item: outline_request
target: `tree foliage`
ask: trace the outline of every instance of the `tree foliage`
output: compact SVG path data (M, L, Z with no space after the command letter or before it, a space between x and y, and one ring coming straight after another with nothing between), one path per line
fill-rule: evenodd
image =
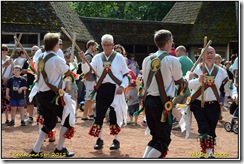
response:
M100 1L92 2L86 1L88 2L68 2L68 3L80 16L85 17L90 17L111 18L123 19L136 20L146 20L157 21L161 21L171 8L174 4L175 2L170 1L142 2L124 2L114 1L108 2L110 1L104 2Z

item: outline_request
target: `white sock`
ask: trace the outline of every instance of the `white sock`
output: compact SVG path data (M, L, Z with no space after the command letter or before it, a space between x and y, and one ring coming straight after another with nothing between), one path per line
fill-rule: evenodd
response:
M64 145L65 139L64 135L68 130L68 128L63 126L60 128L59 139L56 149L57 147L58 150L62 150L62 149Z
M118 135L114 135L114 139L115 139L119 141L119 139Z
M185 139L189 138L190 134L190 131L186 130L186 134Z
M152 148L150 152L148 154L147 158L158 158L163 154L161 152L154 148Z
M99 134L99 135L98 139L99 137L102 141L103 139L103 129L101 127L101 130Z
M206 151L209 157L210 156L214 156L214 155L211 148L207 148Z
M36 153L40 152L41 147L43 143L47 136L47 134L41 130L39 132L38 138L33 148L33 149Z
M144 153L143 158L147 158L148 155L152 148L151 146L147 146Z

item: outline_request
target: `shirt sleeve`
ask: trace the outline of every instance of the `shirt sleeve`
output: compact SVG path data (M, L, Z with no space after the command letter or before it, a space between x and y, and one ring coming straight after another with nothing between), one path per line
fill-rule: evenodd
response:
M238 70L238 57L237 57L234 62L232 68L232 72L233 74L235 70Z
M9 88L11 88L12 82L12 78L9 78L7 82L7 83L6 87Z
M59 63L57 65L55 64L54 66L58 67L56 68L57 72L61 75L65 75L63 74L68 73L66 72L70 70L70 69L68 65L66 64L64 60L63 61L60 57L58 58L57 58L55 62Z
M146 64L148 60L148 57L147 57L143 60L142 67L142 79L144 83L144 88L146 88L146 81L147 77L145 76L149 76L147 74Z
M120 86L123 86L121 87L126 88L129 84L129 80L128 76L124 76L127 75L129 72L129 70L126 64L126 61L124 57L121 57L121 70L123 77L122 82Z
M64 60L66 60L64 58L64 54L62 50L60 48L57 52L57 55Z
M11 74L12 76L12 71L13 63L8 66L9 67L3 68L2 66L2 73L5 71L5 72L2 76L7 79L10 78ZM11 60L13 61L12 58ZM4 70L6 69L6 71ZM9 59L9 58L8 57L8 59Z
M91 63L90 64L97 73L97 65L99 58L100 54L99 56L97 55L93 57ZM90 70L90 68L88 64L86 63L82 63L82 70L85 74L89 72Z
M174 81L177 81L181 79L182 78L182 74L181 65L178 59L176 58L174 58L170 56L172 59L170 60L171 62L171 68Z
M224 88L227 93L232 97L236 95L237 97L238 92L237 94L237 89L229 79L228 76L227 71L223 71L221 77L223 77L223 82L227 79L229 80L224 84Z
M200 72L199 73L200 69L200 65L198 65L194 71L194 74L198 75L198 77L194 78L190 80L189 79L188 85L189 89L193 89L194 90L198 89L201 85L200 81L199 83L199 77L198 79Z

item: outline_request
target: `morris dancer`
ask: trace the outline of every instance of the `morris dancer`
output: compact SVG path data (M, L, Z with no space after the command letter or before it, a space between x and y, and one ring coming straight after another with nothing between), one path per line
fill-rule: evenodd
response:
M110 120L110 134L114 135L114 139L110 149L111 150L120 149L120 143L118 139L118 135L121 129L120 128L123 122L123 119L121 113L122 109L126 114L126 105L124 93L124 89L128 86L129 82L128 75L127 77L129 71L127 67L126 62L123 56L119 53L113 51L114 45L113 36L109 34L104 34L101 39L101 43L104 51L94 56L92 60L91 65L97 73L99 77L97 84L94 88L97 94L96 97L96 115L95 120L89 132L90 135L98 138L94 147L94 149L99 149L103 148L103 141L102 128L104 117L105 119L105 114L108 108L110 108L110 114L109 112ZM86 62L84 64L85 58L84 52L79 52L80 57L83 61L82 68L83 72L86 73L91 70ZM121 106L121 102L123 106Z
M146 148L144 153L143 158L163 158L166 156L171 139L170 137L171 133L172 123L172 99L175 95L176 88L175 90L176 85L181 84L180 91L186 86L186 81L183 80L182 76L181 65L177 58L176 58L168 54L171 49L173 40L173 37L170 31L162 29L156 32L154 36L154 41L159 50L155 53L153 53L144 59L142 66L142 76L144 80L145 95L144 96L144 103L147 123L150 130L150 134L152 135L152 140L150 140Z
M189 87L192 91L191 98L189 97L188 101L190 104L190 109L193 113L198 125L198 130L200 142L201 152L206 154L207 152L208 158L214 158L214 147L216 135L215 131L218 121L220 114L220 88L222 84L223 84L226 91L230 94L235 101L238 97L237 93L236 88L232 88L227 73L223 68L219 67L214 63L215 57L215 50L213 47L209 46L202 58L204 62L205 57L205 66L206 74L203 74L202 71L203 63L199 64L194 71L190 76L194 75L193 79L189 80ZM205 103L203 109L201 106L201 94L202 82L204 82L204 99ZM200 158L204 158L205 154L201 154Z
M38 62L40 56L45 52L45 48L44 45L39 49L37 50L33 57L33 61L34 63ZM39 129L41 129L42 128L44 123L44 119L42 115L40 109L39 111L39 106L38 108L38 114L36 118L38 125L39 125ZM63 51L61 49L62 45L62 41L63 40L59 39L59 48L56 54L57 54L57 56L61 57L65 62ZM51 142L55 142L56 138L55 140L55 135L53 135L51 136L53 137L49 136L49 140L47 141ZM30 67L27 69L34 70L35 70L34 72L32 71L34 74L38 74L37 73L35 68L35 65ZM54 130L53 128L53 134L57 133L56 132L55 128ZM33 85L30 88L31 90L34 85ZM57 122L59 121L57 117ZM38 105L38 100L37 103ZM36 96L37 98L37 95Z
M45 51L39 58L38 62L34 64L37 69L38 73L38 78L36 83L31 92L29 97L31 101L38 91L37 97L40 104L39 109L44 119L44 124L42 128L39 132L38 138L30 154L31 157L36 158L43 158L43 154L39 151L46 137L49 136L50 138L54 135L52 131L56 125L56 120L57 116L62 119L58 143L54 152L60 154L70 157L74 156L74 152L70 152L64 147L65 138L69 139L73 137L74 132L75 116L75 103L67 93L65 93L61 87L63 75L70 76L71 72L66 64L64 60L57 56L56 52L58 51L59 47L58 43L60 35L57 33L47 33L44 37L44 41Z

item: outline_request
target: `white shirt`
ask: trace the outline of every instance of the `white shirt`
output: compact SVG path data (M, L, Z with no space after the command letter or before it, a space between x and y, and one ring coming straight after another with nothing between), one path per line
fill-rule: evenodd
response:
M235 70L238 70L238 57L237 57L234 62L232 66L232 72L233 74Z
M11 64L6 68L6 67L2 67L2 75L5 69L6 69L5 74L4 72L4 76L3 74L4 78L9 78L11 74L11 70L12 66ZM3 58L2 61L2 66L5 62L7 60L11 57L7 56L6 60L4 62Z
M177 81L181 79L182 78L182 74L181 65L179 61L176 57L169 55L167 56L166 56L161 60L161 64L160 68L162 75L164 83L164 87L167 95L165 96L175 97L176 88L175 81ZM146 84L148 79L148 77L151 67L151 62L150 55L143 60L142 67L142 75L144 82L144 88L146 88ZM160 96L158 88L158 85L155 76L153 76L152 81L148 89L147 90L147 95L158 96ZM156 52L156 55L159 55L165 52L160 50Z
M193 79L189 81L189 86L188 84L189 89L192 89L192 94L190 95L193 95L198 89L198 88L203 84L199 82L200 73L201 75L202 73L202 71L200 67L200 64L198 64L194 71L194 73L198 75L198 78ZM220 94L220 90L219 90L222 83L225 78L229 78L228 77L227 71L220 67L215 78L215 83L219 96ZM217 100L211 87L208 87L204 92L204 101L217 101ZM227 92L230 96L237 94L237 91L233 84L233 90L230 90L229 87L230 83L228 82L227 82L224 87ZM209 69L205 66L206 71L208 71L210 75L211 74L214 68L214 65L211 70L207 70ZM201 95L196 99L201 100Z
M14 65L18 65L22 68L24 64L24 63L26 60L26 58L19 57L14 60Z
M137 65L136 61L131 61L131 69L135 74L139 73L137 71L136 63Z
M38 49L35 53L33 57L33 62L36 63L37 62L39 58L42 53L42 48Z
M39 58L42 53L42 49L41 48L37 51L36 52L33 57L33 62L36 63L39 59ZM56 54L59 56L65 61L63 51L60 49L59 49Z
M129 71L124 58L120 53L116 53L116 55L111 64L111 66L110 68L113 74L116 78L122 82L120 86L124 87L125 89L128 85L129 84L128 79L129 78L125 77L122 76L129 73ZM97 73L100 78L104 69L103 66L103 62L101 56L103 52L94 56L92 59L91 65ZM104 79L102 83L106 83L108 82L113 84L117 84L110 78L111 77L107 74ZM82 69L84 73L87 73L90 69L89 65L87 63L83 64L82 62ZM109 57L108 58L105 54L105 58L108 59Z
M58 49L57 54L59 56L63 59L65 60L64 57L63 51L60 49Z
M47 75L48 81L49 83L58 88L61 82L62 78L65 72L66 73L69 69L69 67L64 60L60 57L56 55L55 56L49 59L45 64L45 68L44 68ZM42 75L40 73L39 79L36 85L37 85L38 91L40 91L42 92L50 90L50 89L46 84L44 80ZM44 52L44 56L45 56L50 53L56 53L52 51L48 52ZM38 68L38 62L35 63L35 68Z
M76 63L73 63L71 62L69 63L69 68L70 68L70 70L73 70L72 72L74 73L77 74L77 68L75 68L75 65ZM78 67L76 66L76 67ZM74 68L75 68L75 69ZM73 69L74 69L74 70Z

